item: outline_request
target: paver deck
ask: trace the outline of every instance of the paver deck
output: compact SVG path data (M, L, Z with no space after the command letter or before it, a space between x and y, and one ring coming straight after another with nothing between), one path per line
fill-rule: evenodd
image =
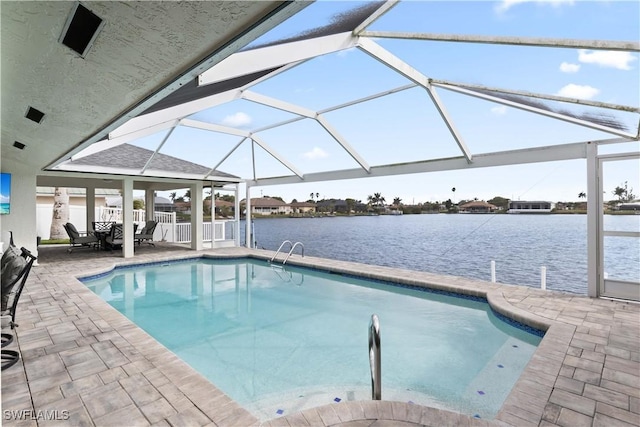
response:
M22 360L2 373L3 426L81 425L94 426L251 426L261 422L79 282L75 276L104 272L115 265L193 257L202 255L272 257L272 252L242 248L229 248L195 252L177 245L159 244L155 248L144 246L136 248L136 258L124 260L116 253L76 250L70 254L63 247L40 247L38 266L33 268L18 308L16 338L9 347L20 351ZM294 255L288 262L336 271L486 297L495 310L516 320L548 331L494 420L481 420L448 411L406 403L365 401L336 403L273 419L262 424L267 426L334 425L354 427L375 426L452 425L485 426L640 426L640 304L591 298L562 293L434 274Z

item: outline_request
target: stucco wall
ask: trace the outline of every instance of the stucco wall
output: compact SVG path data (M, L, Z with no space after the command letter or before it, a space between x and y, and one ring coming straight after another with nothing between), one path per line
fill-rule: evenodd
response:
M2 162L1 172L12 173L11 182L11 209L9 214L0 216L0 231L12 231L15 244L19 247L24 247L31 251L34 255L37 255L36 206L36 171L31 168L27 168L16 162L9 164Z

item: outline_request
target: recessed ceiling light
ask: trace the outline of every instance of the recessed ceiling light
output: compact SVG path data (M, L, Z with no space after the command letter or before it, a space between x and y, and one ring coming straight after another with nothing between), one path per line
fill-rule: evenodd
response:
M41 123L45 115L44 113L30 106L29 107L25 115L25 117L37 123Z
M103 20L92 12L87 8L78 2L73 9L66 23L60 38L61 43L78 53L81 57L85 57L98 34L104 24Z
M26 145L15 140L13 146L21 150L25 148L26 146Z

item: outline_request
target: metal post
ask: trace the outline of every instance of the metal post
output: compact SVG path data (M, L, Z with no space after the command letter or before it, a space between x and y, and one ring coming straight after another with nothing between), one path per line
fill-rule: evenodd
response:
M373 313L369 326L369 356L371 373L372 395L372 400L381 400L381 359L380 336L380 329L378 316Z
M494 260L491 260L491 282L494 283L496 282L496 265Z

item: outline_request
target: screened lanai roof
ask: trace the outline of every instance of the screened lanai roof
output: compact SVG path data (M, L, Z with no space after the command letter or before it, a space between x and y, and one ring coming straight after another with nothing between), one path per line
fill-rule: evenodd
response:
M151 151L145 162L163 154L206 166L202 174L184 173L187 179L218 179L225 172L242 177L250 186L320 181L584 158L586 141L635 141L639 140L640 98L637 53L640 49L636 2L616 2L616 7L628 7L628 22L607 22L605 18L600 25L576 25L573 15L559 12L536 27L537 34L526 33L510 15L509 2L457 2L457 8L442 8L443 2L316 2L252 44L221 62L97 142L84 144L51 166L53 170L77 170L83 159L125 143ZM145 167L134 169L110 162L108 173L147 175Z

